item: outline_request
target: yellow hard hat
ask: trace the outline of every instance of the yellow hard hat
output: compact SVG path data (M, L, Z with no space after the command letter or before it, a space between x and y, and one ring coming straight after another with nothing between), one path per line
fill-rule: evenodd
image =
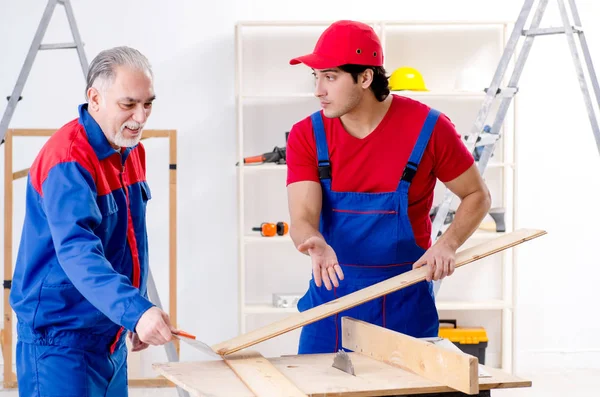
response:
M400 67L394 71L391 75L389 79L389 86L390 90L395 91L400 90L423 91L428 91L423 78L419 71L414 68L410 67Z

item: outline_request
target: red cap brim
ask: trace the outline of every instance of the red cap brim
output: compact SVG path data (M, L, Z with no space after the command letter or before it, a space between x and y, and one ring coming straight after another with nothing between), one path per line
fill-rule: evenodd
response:
M289 61L290 65L296 65L302 63L314 69L324 69L337 67L345 63L338 60L326 57L313 53L295 58Z

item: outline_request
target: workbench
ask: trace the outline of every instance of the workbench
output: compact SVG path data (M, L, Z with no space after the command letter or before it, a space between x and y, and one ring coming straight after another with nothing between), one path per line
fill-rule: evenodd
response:
M438 395L445 397L460 395L487 397L492 389L530 387L531 382L478 363L478 359L457 349L447 340L423 340L343 315L345 310L425 280L428 271L427 267L420 267L305 311L291 315L279 321L212 346L201 343L202 349L217 357L210 361L163 363L154 364L153 369L194 396L253 397L359 396ZM315 321L341 312L342 347L351 353L298 355L267 358L247 348ZM541 236L547 232L540 230L521 229L459 252L456 256L456 268L460 267ZM337 369L332 365L337 354ZM339 365L341 357L343 365Z
M442 384L424 378L411 372L357 353L349 353L355 369L356 377L332 367L334 354L299 355L278 357L268 359L277 369L304 393L309 396L381 396L438 394L442 397L466 396ZM153 365L156 371L177 385L188 391L191 396L255 397L223 359L214 361L167 363ZM479 396L489 396L489 390L498 389L531 387L531 382L487 366L482 366L484 370L492 376L479 378ZM268 383L268 376L263 380Z

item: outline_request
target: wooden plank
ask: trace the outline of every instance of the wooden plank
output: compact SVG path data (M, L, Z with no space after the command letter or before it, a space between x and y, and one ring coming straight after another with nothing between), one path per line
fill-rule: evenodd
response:
M212 349L222 355L230 354L261 342L335 314L374 299L425 280L428 269L424 266L407 272L340 298L300 313L295 314L281 320L226 341L213 345ZM456 256L456 268L460 267L480 259L515 246L529 240L546 234L546 232L539 230L522 229L460 251Z
M169 134L169 314L172 325L178 329L177 304L177 212L177 171L176 167L177 161L177 138L176 131L172 130ZM173 341L178 357L180 356L180 340L176 337Z
M59 129L9 129L12 136L31 137L48 137L55 133Z
M268 359L273 365L305 394L311 396L340 396L365 397L403 395L415 395L429 393L447 393L456 392L454 389L411 372L368 357L357 353L349 353L358 376L353 376L332 367L334 354L317 354L288 356ZM252 393L227 365L223 359L214 361L153 364L154 369L194 396L227 397L255 397ZM482 366L492 377L479 378L479 390L486 390L531 387L531 382L490 367Z
M174 362L153 364L153 369L163 376L190 393L190 395L200 397L214 397L218 396L237 397L256 397L228 366L224 360L217 360L215 361L193 362Z
M332 367L334 354L314 355L303 355L275 358L269 360L304 392L311 396L329 396L338 394L342 396L364 396L415 395L429 393L443 393L456 392L454 389L435 381L424 378L414 373L371 358L357 353L349 353L357 376L349 375L342 371ZM483 366L484 370L490 373L492 377L479 379L479 391L499 388L513 388L530 387L532 382Z
M13 242L13 182L12 178L13 168L13 132L10 130L6 132L4 145L5 151L4 155L5 159L4 166L4 280L12 280L13 272L13 258L12 254ZM4 288L4 294L3 311L4 315L3 328L5 330L2 342L3 360L3 374L4 386L8 387L13 375L12 369L13 361L13 313L10 304L10 288Z
M144 130L143 133L143 137L144 139L153 138L168 138L172 132L175 132L172 130Z
M299 389L265 358L260 353L253 351L244 351L229 356L224 360L227 364L236 374L245 385L258 397L307 397Z
M473 356L440 348L434 344L375 325L347 317L342 317L342 347L370 357L411 371L426 378L448 386L464 393L473 395L479 393L478 374L478 359Z
M175 384L169 380L161 376L156 378L138 378L128 379L128 387L153 388L168 388L175 387Z
M27 177L29 172L29 168L12 173L12 179L15 180L17 180L24 177Z

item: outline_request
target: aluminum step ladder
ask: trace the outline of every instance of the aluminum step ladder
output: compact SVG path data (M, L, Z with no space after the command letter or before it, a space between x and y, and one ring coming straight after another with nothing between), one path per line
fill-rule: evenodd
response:
M518 82L524 67L535 37L559 34L564 34L567 40L597 146L600 153L600 131L594 107L600 108L600 90L596 73L592 61L578 11L574 0L568 0L573 20L572 25L564 0L557 0L563 27L540 28L539 26L549 0L539 0L529 28L525 26L536 0L526 0L519 15L492 80L471 130L466 141L468 149L475 155L474 149L483 136L496 138L484 144L478 156L477 165L479 172L483 175L498 140L501 136L500 131L512 100L518 91ZM455 195L446 188L443 201L439 205L432 223L431 237L434 242L440 235ZM501 89L501 85L521 37L525 37L507 86ZM592 99L575 39L579 40L588 74L595 96L595 103ZM497 113L491 123L486 124L491 108L500 100ZM436 283L436 294L440 283Z

